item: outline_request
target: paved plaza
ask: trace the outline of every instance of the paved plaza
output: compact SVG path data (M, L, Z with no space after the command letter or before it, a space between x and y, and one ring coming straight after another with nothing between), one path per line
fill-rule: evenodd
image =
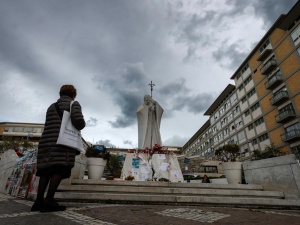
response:
M169 205L133 205L93 203L80 203L68 202L62 203L67 206L67 210L62 212L43 213L37 212L30 212L30 208L33 203L32 201L24 200L6 195L0 193L0 225L61 225L76 225L80 224L89 225L138 225L159 225L163 224L176 225L217 224L236 224L241 225L245 224L250 225L256 224L271 225L281 225L285 224L294 225L300 225L300 210L282 210L276 209L271 210L263 209L252 209L225 207Z

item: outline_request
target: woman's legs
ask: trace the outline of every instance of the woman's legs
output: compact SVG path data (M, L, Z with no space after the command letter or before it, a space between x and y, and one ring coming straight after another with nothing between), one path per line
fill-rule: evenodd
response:
M34 204L33 205L31 209L31 211L39 211L41 208L43 204L44 198L44 194L50 180L50 177L46 176L40 176L38 188L38 191L36 199Z
M37 196L36 200L31 209L31 211L39 211L44 212L61 211L66 209L66 207L65 206L61 206L56 203L54 199L54 196L61 181L62 180L60 175L54 175L50 177L46 176L40 176L40 179L39 183ZM48 185L49 183L49 185L47 193L45 200L44 199L44 194Z
M62 180L60 175L53 175L51 178L49 185L49 186L46 198L48 200L54 200L54 196L61 181Z

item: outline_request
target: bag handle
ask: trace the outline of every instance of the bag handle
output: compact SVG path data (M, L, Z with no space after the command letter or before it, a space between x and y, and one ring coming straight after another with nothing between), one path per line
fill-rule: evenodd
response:
M55 106L56 110L60 118L62 119L63 115L63 113L59 110L58 103L57 101L55 104ZM71 101L70 106L70 115L71 113L72 105L74 102L75 101Z
M55 106L56 110L60 118L62 119L63 114L59 109L58 104L56 101Z

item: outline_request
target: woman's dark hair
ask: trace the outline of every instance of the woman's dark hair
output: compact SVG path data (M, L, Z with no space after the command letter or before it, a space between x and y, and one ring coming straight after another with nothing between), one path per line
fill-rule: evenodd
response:
M63 85L60 89L60 93L59 91L60 96L65 95L69 96L71 98L75 98L77 93L77 92L74 86L72 85Z

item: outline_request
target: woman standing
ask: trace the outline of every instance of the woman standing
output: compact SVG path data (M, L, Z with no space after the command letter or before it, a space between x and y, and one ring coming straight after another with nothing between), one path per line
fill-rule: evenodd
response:
M75 158L80 152L74 149L61 145L56 144L61 126L61 118L64 110L70 111L70 107L71 101L74 101L71 111L71 121L75 128L82 130L85 126L85 122L79 102L75 101L76 93L76 88L72 85L63 85L60 90L60 97L57 102L50 105L47 111L45 125L38 147L37 162L37 169L36 176L40 177L37 196L36 200L31 209L31 211L51 212L56 211L62 211L67 208L64 206L60 206L54 199L54 195L62 179L70 178L71 170L74 166ZM44 200L44 193L49 183L49 185L46 197Z

